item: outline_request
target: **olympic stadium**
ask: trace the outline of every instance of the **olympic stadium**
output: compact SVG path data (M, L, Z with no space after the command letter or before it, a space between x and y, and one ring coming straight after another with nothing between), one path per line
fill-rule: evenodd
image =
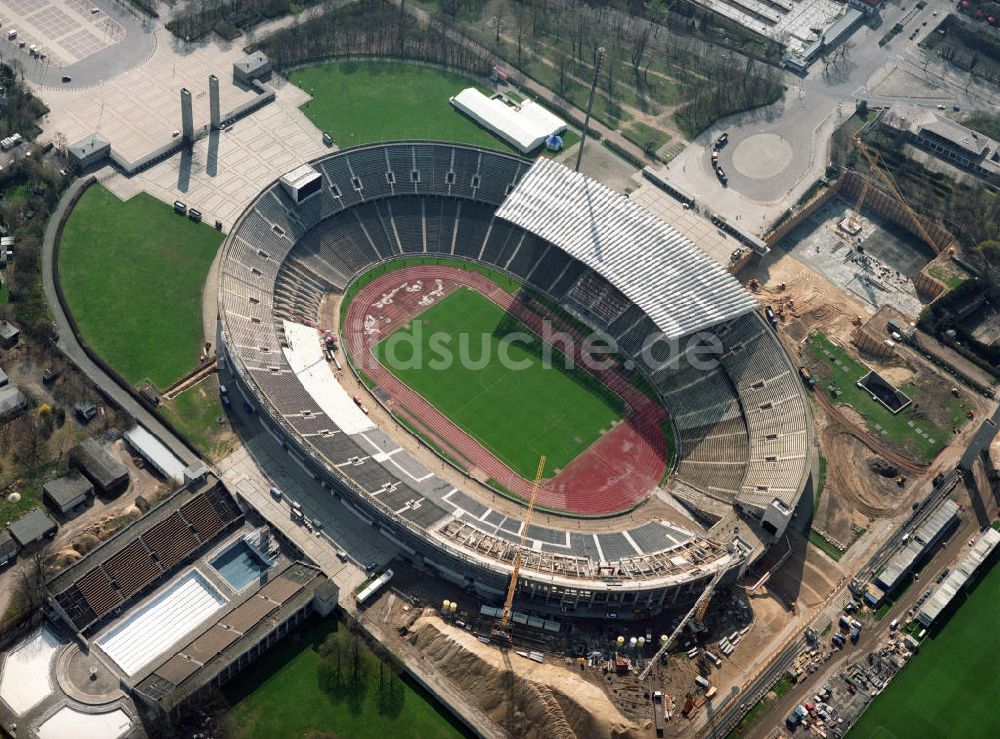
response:
M585 616L634 618L693 601L720 571L732 582L785 531L809 477L814 444L810 408L794 365L750 296L730 274L681 233L617 192L545 158L530 161L487 149L437 142L394 142L342 150L311 161L273 183L244 211L222 246L219 282L219 354L239 393L289 455L359 520L396 544L414 563L490 600L502 598L524 535L518 597L526 608ZM540 373L527 372L512 380L494 366L487 395L460 374L397 371L385 357L386 340L425 324L455 333L466 321L474 332L500 324L529 336L524 362L537 360L546 324L575 340L597 334L614 347L609 363L592 368L585 342L571 341L557 347L570 361L559 391L531 386ZM524 529L535 461L541 453L552 455L536 492L539 515Z

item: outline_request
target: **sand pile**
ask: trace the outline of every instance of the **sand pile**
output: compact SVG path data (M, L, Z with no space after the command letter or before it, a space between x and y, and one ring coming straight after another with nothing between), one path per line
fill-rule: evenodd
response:
M423 616L414 622L407 638L438 669L457 684L498 724L512 735L526 739L549 739L579 737L637 737L641 732L617 710L603 690L575 672L560 666L537 663L511 652L503 653L495 647L482 644L474 635L444 624L437 616Z

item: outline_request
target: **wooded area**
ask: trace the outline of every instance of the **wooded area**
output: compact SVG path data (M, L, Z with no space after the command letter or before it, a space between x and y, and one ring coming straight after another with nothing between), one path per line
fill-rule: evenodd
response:
M339 58L364 57L387 59L401 59L431 63L469 72L482 76L488 75L492 67L492 57L473 44L450 39L438 22L419 23L403 9L382 0L371 0L327 12L320 17L275 33L255 46L266 53L280 70L306 63Z

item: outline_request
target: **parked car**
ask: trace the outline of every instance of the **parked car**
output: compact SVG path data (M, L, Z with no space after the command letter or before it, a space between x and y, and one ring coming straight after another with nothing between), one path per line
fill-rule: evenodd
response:
M273 485L270 489L270 496L277 501L281 501L283 497L283 493L281 489Z

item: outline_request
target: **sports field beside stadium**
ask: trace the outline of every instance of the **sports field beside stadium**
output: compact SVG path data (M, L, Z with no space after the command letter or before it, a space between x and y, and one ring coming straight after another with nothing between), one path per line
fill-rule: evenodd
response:
M993 735L990 726L995 726L994 698L1000 690L1000 672L996 668L996 659L1000 651L1000 632L996 627L996 605L1000 600L1000 568L995 565L938 632L921 643L920 650L875 700L848 734L849 739L888 739L908 737L972 737Z
M579 367L565 368L565 357L553 349L551 364L542 361L542 340L480 293L462 286L372 348L377 359L393 374L470 434L521 477L533 479L540 455L547 454L546 474L563 468L623 417L623 401ZM439 347L447 347L455 361L438 364ZM505 341L513 332L522 332L518 341ZM469 362L458 361L464 345Z
M340 148L375 142L410 139L439 140L476 145L516 154L520 153L453 107L448 100L466 87L475 87L485 94L492 92L469 77L429 67L397 62L336 62L298 69L289 74L290 81L311 95L312 99L301 106L301 110L317 128L330 133ZM568 130L562 135L567 148L580 139L575 132Z
M350 737L360 739L378 739L389 736L399 739L453 739L464 735L443 708L406 678L401 683L402 692L397 692L391 701L383 700L377 657L365 646L359 652L360 669L355 673L352 663L349 689L332 695L322 687L322 657L318 650L328 635L344 627L332 619L311 621L263 655L223 689L224 698L232 707L224 719L228 735L251 739L271 739L275 737ZM344 673L348 673L346 653Z
M124 203L100 184L90 187L77 203L65 227L59 250L59 279L69 307L87 344L132 385L146 379L163 389L195 367L204 336L202 318L202 293L208 272L223 237L208 225L195 223L174 213L170 206L142 192Z

